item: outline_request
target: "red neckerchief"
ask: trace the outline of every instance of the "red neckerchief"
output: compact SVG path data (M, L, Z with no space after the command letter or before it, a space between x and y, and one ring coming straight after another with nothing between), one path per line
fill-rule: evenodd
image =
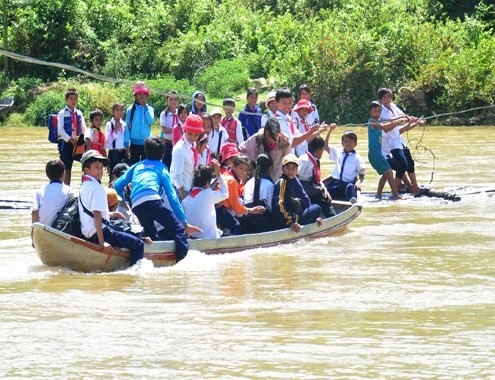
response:
M69 111L71 115L72 125L72 130L73 136L70 137L74 137L77 136L77 130L78 126L76 113L74 108L74 111L71 111L69 107Z
M90 181L90 182L94 180L95 181L96 181L101 184L101 181L100 181L93 177L88 175L84 175L83 178L83 182L85 182Z
M200 193L203 189L204 188L195 187L191 190L190 194L189 194L191 198L193 198Z
M208 165L210 165L212 160L210 149L207 145L206 150L207 154L206 163Z
M299 114L299 118L298 119L303 126L306 133L307 132L308 132L310 128L310 127L309 123L304 119L306 118L302 118Z
M278 143L274 141L270 142L267 142L267 145L270 151L276 149L278 145Z
M309 159L312 163L314 168L314 178L317 183L320 183L321 181L321 171L314 156L308 151L306 152Z
M290 128L291 133L294 137L296 133L295 129L294 124L291 117L288 115L282 115L285 116L286 120L287 123ZM276 118L283 118L277 113L276 112L274 116Z
M199 159L199 153L195 145L196 144L191 144L191 150L193 151L194 167L195 168L197 167ZM190 142L187 142L186 137L184 134L182 138L185 144Z

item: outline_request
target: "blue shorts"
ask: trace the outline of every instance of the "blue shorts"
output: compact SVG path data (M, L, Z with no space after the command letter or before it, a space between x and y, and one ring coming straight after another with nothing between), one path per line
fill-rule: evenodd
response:
M370 151L368 153L368 158L371 165L377 172L380 176L381 175L390 168L390 165L380 152L377 153Z
M73 156L73 149L74 149L72 144L63 140L59 140L58 144L58 148L60 156L60 160L64 163L66 172L67 171L71 171L73 164L74 161Z

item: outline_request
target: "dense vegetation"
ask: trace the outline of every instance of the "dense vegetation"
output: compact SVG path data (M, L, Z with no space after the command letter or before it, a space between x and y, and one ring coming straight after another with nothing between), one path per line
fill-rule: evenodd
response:
M185 0L8 0L8 50L47 61L70 64L93 72L121 79L147 79L150 87L162 90L173 88L188 96L197 88L216 98L242 93L255 77L269 78L277 86L286 85L295 89L302 83L311 84L321 114L328 120L343 122L361 122L366 119L368 102L374 98L377 88L385 85L395 90L405 105L418 112L451 111L493 104L495 93L495 68L494 7L481 1L439 0ZM74 74L10 59L7 87L3 94L16 93L18 111L26 110L26 121L44 124L46 115L58 107L67 83L60 81ZM81 95L83 107L107 107L116 99L130 101L129 87L97 83L85 83ZM163 108L163 99L154 98L156 109ZM38 88L41 84L58 80L58 84ZM80 77L72 80L85 81Z

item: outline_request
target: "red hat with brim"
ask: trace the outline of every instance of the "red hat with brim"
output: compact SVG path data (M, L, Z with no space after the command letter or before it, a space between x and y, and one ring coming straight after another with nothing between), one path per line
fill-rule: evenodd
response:
M304 108L308 109L308 113L312 113L314 109L313 108L309 102L309 101L305 99L300 99L302 100L299 100L294 108L294 112L295 110L296 112L301 109L305 109Z
M202 118L198 115L193 114L188 116L185 122L183 127L185 132L197 134L201 134L204 133L203 122Z
M141 81L139 81L134 85L133 92L133 96L135 96L140 93L143 93L147 95L148 96L150 96L150 93L145 83Z
M237 148L235 143L227 143L222 146L221 151L221 155L222 163L228 159L239 155L240 153Z

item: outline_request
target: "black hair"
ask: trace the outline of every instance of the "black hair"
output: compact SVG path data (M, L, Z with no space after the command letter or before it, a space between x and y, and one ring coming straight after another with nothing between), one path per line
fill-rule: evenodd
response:
M261 175L263 174L268 175L270 170L273 165L273 161L270 155L263 153L258 156L256 162L256 168L254 174L255 183L254 186L254 196L253 201L255 205L259 205L260 197Z
M341 139L343 144L344 140L344 138L347 137L351 139L357 144L357 134L354 132L350 130L348 130L344 132Z
M203 188L208 184L211 182L212 176L212 168L209 166L205 166L207 165L200 164L194 169L193 184L192 182L193 187L199 187Z
M69 88L66 92L65 96L65 100L67 100L68 99L70 95L76 95L78 97L79 94L78 93L76 89L77 88Z
M235 108L235 100L232 98L225 98L223 101L223 106L229 106L233 108Z
M252 87L253 88L248 88L246 98L249 98L250 95L254 94L258 95L258 92L256 88Z
M180 115L185 109L189 115L190 110L189 112L189 107L185 104L179 104L177 108L177 115Z
M92 111L91 110L90 117L90 121L93 122L94 118L100 115L103 120L104 115L102 111L100 109L96 109Z
M201 133L203 134L200 134L196 142L196 145L200 145L201 146L207 144L208 140L206 133Z
M279 102L280 99L287 98L291 98L292 100L292 94L289 88L287 87L282 87L276 91L275 100L277 102Z
M302 84L302 86L301 84L298 90L298 97L300 97L302 91L305 91L309 93L310 94L312 93L311 90L310 86L306 84Z
M267 134L270 136L272 140L277 141L278 141L278 137L274 135L281 133L281 129L279 121L275 118L268 118L268 119L264 127L263 139L262 140L264 147L265 152L269 152L268 144L267 143L265 135Z
M312 140L308 142L308 151L311 153L313 153L320 149L322 149L325 147L325 143L322 137L321 136L317 136L312 139Z
M370 111L375 108L380 107L381 107L381 106L380 102L376 101L371 101L369 107L369 111Z
M59 159L55 159L47 162L45 169L46 174L50 181L60 179L62 176L65 170L65 166L63 162Z
M161 160L165 152L165 145L162 139L156 136L146 138L144 145L144 149L146 157L151 160Z
M391 89L383 87L382 87L378 89L377 95L379 100L381 100L385 95L390 94L392 97L393 95L393 93Z
M202 112L200 115L200 116L204 121L204 119L208 119L210 121L211 125L212 129L213 128L213 124L214 125L212 116L207 112Z
M115 166L112 170L112 176L115 176L115 178L119 178L129 169L129 165L125 163L120 163L116 165Z
M124 110L124 103L120 102L115 102L112 106L112 115L118 107L122 107Z
M177 91L173 90L172 90L168 92L166 96L166 100L168 100L171 96L179 98L179 95Z
M245 164L249 166L250 162L249 158L246 156L241 154L235 156L233 162L233 166L237 167L243 164Z

